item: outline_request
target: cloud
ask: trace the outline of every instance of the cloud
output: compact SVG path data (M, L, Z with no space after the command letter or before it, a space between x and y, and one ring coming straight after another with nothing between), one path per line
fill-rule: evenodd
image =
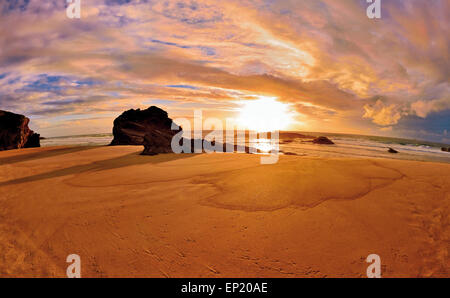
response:
M404 114L399 106L394 104L386 105L381 100L377 100L375 104L368 104L364 106L365 113L363 117L372 119L373 123L383 126L389 126L397 124L400 119L401 119L403 114Z
M221 22L223 18L223 14L218 6L211 4L214 2L208 1L182 1L164 0L162 1L158 1L153 5L152 9L168 18L173 19L191 25L207 25L210 23Z
M430 113L443 111L446 110L450 110L450 95L446 98L438 99L429 101L425 101L421 100L414 102L411 106L412 111L418 116L422 118L426 118Z
M384 132L389 132L393 131L393 127L391 126L386 126L388 127L383 127L379 129Z

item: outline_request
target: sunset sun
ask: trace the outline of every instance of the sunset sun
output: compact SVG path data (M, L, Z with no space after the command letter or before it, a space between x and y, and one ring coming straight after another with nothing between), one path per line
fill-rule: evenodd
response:
M293 113L290 109L290 105L278 101L272 97L259 97L259 99L240 102L242 106L239 110L240 114L238 120L239 124L250 130L265 132L280 130L286 129L293 121Z

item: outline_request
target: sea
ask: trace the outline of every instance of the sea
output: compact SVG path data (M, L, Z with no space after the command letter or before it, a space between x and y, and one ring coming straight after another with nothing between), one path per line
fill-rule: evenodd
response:
M306 132L281 132L280 137L279 150L284 154L303 156L322 157L332 158L337 157L366 158L385 158L409 160L450 163L450 152L446 152L442 151L442 147L450 147L450 145L416 140L375 136L328 133ZM60 146L106 146L112 141L113 135L109 133L97 134L53 137L41 139L41 147ZM266 150L271 147L271 142L266 138L257 139L252 143L246 143L251 147ZM333 141L336 145L317 145L312 143L310 137L314 136L323 136L327 137ZM395 149L399 153L393 154L388 152L389 148Z

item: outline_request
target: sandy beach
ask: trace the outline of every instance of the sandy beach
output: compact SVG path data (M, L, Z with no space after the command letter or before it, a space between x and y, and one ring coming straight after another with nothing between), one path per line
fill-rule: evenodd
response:
M50 147L0 152L0 277L66 277L66 257L71 254L81 255L82 277L366 277L366 256L376 253L382 258L382 277L448 277L450 268L449 254L450 238L450 164L382 159L319 158L296 156L282 156L276 165L261 165L259 155L221 154L140 156L143 147L120 146L116 147Z

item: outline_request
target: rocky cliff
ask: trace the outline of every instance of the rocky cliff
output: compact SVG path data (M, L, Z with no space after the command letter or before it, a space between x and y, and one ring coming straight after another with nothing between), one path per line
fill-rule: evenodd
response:
M30 120L26 117L22 115L0 110L0 150L8 150L15 149L36 147L40 147L40 135L36 133L29 129L28 125Z

